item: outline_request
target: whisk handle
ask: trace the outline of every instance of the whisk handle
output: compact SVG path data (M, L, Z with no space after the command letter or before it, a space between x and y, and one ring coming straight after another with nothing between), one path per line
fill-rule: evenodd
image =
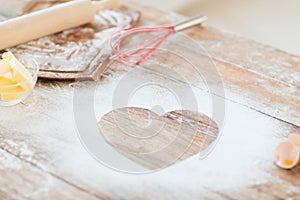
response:
M208 19L208 17L206 16L197 16L193 17L184 21L174 25L173 27L174 27L175 32L178 32L183 30L194 26L199 25Z

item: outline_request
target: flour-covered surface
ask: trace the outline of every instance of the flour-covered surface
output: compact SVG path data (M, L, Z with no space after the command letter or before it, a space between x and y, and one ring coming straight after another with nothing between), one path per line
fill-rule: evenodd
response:
M92 200L97 199L96 197L83 191L81 191L67 183L63 180L48 173L32 166L32 164L25 162L21 159L7 152L6 150L0 149L0 175L1 173L0 183L1 187L0 192L0 198L3 199L73 199L74 196L79 199L87 199Z
M15 107L0 107L0 199L300 199L300 167L290 170L279 169L273 163L274 148L291 133L300 134L299 121L299 97L297 90L299 84L298 57L253 42L209 27L191 29L187 33L209 50L224 83L226 97L216 93L212 95L219 101L226 101L226 118L220 132L221 136L215 148L205 159L199 159L200 155L195 155L184 161L157 172L143 175L133 175L117 172L100 164L84 149L77 134L73 113L73 89L79 84L81 88L88 89L97 86L95 92L95 116L99 119L113 109L112 102L115 88L121 83L123 77L134 68L113 64L99 81L77 83L39 80L33 94L22 103ZM162 68L156 68L146 65L139 69L135 77L129 77L129 83L139 80L152 80L160 85L156 87L145 87L135 93L128 105L151 109L153 105L159 104L164 112L154 109L160 114L181 108L172 94L165 90L163 86L173 86L184 93L186 85L181 79L167 73L166 67L175 71L190 84L198 103L198 110L211 117L210 95L203 81L195 74L189 66L182 66L178 59L172 60L156 54L151 59L149 63L162 65ZM140 25L168 24L181 18L181 16L162 12L127 1L126 6L143 11L143 18ZM196 55L188 47L184 47L184 41L180 41L177 46L202 63L208 62L204 54ZM217 87L219 83L215 74L211 74L210 68L203 66L203 70L210 78L207 82ZM250 54L255 61L250 63L248 54L238 50L242 49L264 56L253 57L254 53ZM173 39L164 45L174 48ZM273 66L274 70L267 70L266 65ZM278 59L269 60L267 55ZM215 45L222 45L218 49Z

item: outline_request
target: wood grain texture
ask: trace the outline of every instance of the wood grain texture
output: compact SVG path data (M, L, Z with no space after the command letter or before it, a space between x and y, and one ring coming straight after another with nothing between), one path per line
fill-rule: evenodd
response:
M64 83L49 83L41 81L35 94L23 104L9 108L1 109L1 121L6 121L5 126L0 128L2 138L1 147L7 150L12 154L20 157L36 166L66 180L82 189L101 197L119 198L130 199L140 197L147 199L159 198L164 199L184 198L195 199L209 197L213 199L216 196L222 199L235 199L241 195L248 199L266 196L270 198L276 198L272 191L278 187L290 189L291 193L283 192L280 196L295 198L298 194L297 180L292 178L288 181L278 178L273 173L298 177L299 171L283 171L273 165L273 149L277 143L290 133L300 133L298 128L243 107L238 104L227 101L227 106L232 112L228 113L227 126L223 129L222 138L211 156L202 161L198 160L197 156L175 166L153 174L142 176L129 175L115 172L101 165L91 158L89 154L83 149L74 132L72 114L72 106L70 102L72 98L72 88L66 88ZM99 116L104 115L107 111L108 106L104 106L110 104L111 95L108 91L107 96L99 95L102 100L96 108ZM116 74L112 80L110 79L101 84L98 92L109 90L120 75ZM36 106L31 106L35 99L48 104L41 106L42 113L36 110ZM27 115L17 117L13 113L22 111L26 110ZM268 182L269 190L259 190ZM198 89L197 96L206 95ZM85 87L90 87L93 83L85 83ZM273 169L272 173L265 169ZM137 189L132 193L132 187ZM60 105L56 104L60 98ZM49 127L46 131L43 127ZM147 192L143 188L147 186ZM21 153L28 151L32 153ZM251 189L252 193L247 192Z
M116 109L104 115L98 124L100 130L107 142L124 155L139 164L151 170L156 170L164 168L176 163L181 162L188 158L197 154L208 147L213 142L217 139L218 133L218 127L216 123L204 114L196 113L192 111L184 110L171 111L161 116L149 110L135 107L123 107L125 108Z
M216 67L222 78L226 93L226 98L230 99L234 101L290 123L300 126L300 114L299 110L300 100L299 96L300 74L299 68L300 64L300 57L296 55L292 55L277 49L256 42L251 40L240 37L234 34L223 31L207 26L197 27L185 31L185 34L199 44L203 49L202 55L207 56L207 52L215 63ZM151 12L144 12L143 23L149 25L155 23L160 25L171 24L186 18L186 17L173 13L166 14L165 12L156 10L154 12L152 8L144 6L142 8L144 11L151 10ZM181 43L175 43L186 51L190 48ZM137 6L140 8L138 4L132 4L131 8ZM242 97L238 94L241 92L244 94ZM194 50L190 49L191 53Z
M220 128L221 137L213 152L206 159L202 160L195 156L156 173L136 176L117 172L103 166L93 159L82 146L78 138L73 118L73 95L75 84L68 82L62 82L39 80L33 94L21 104L13 107L0 107L0 175L0 197L4 199L50 199L54 197L58 199L68 198L73 199L261 199L300 199L299 185L300 167L290 170L280 170L273 163L273 153L277 144L292 133L300 134L300 129L296 119L299 113L297 92L298 78L293 83L288 79L282 79L281 74L290 74L285 64L259 58L254 66L247 58L247 53L238 54L240 49L261 53L263 55L273 52L271 56L280 59L286 58L289 63L295 60L291 67L296 69L298 65L297 56L291 55L210 27L205 26L187 31L189 35L212 51L212 57L217 63L217 67L224 82L226 93L225 98L216 94L212 95L226 102L226 123ZM111 103L115 89L121 79L133 69L117 64L110 65L101 80L94 82L83 82L78 84L87 89L96 87L95 96L95 114L98 120L111 110ZM150 109L158 99L166 112L178 109L174 97L161 88L147 88L141 90L139 94L128 106L136 106ZM190 69L181 67L174 61L164 65L172 69L176 69L191 85L199 102L199 110L209 116L209 94L202 83ZM183 82L167 74L164 68L154 68L149 64L141 67L134 79L129 79L129 83L138 80L152 80L164 85L173 86L182 91L187 87ZM133 1L127 1L126 5L133 9L142 10L144 16L139 25L168 24L183 17L170 13L165 13L148 7L144 7ZM188 47L184 47L184 40L176 44L200 62L207 60L202 53L193 56ZM154 55L155 59L150 60L153 65L168 60L161 55ZM263 63L269 63L275 70L269 71ZM53 184L48 185L42 180L53 180ZM213 84L215 76L211 75L210 83ZM293 74L296 78L299 72L295 69ZM174 45L172 39L166 45ZM203 68L209 75L210 69ZM228 53L235 51L234 56ZM235 43L235 48L229 47ZM220 49L215 45L222 45Z
M1 188L0 196L2 200L21 199L74 199L75 196L78 199L88 199L92 200L97 198L92 195L80 190L75 186L73 186L61 179L53 176L43 171L36 168L29 163L23 162L21 159L14 156L1 149L0 150L0 172L1 176L0 181Z

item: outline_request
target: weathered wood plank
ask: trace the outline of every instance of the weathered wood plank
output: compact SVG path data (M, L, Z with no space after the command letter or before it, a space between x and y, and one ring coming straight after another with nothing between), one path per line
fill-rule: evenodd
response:
M227 115L227 119L222 138L210 157L200 162L195 156L186 162L157 173L138 177L112 171L100 165L90 157L81 146L74 132L72 116L72 87L66 87L66 83L49 83L45 81L40 81L35 94L25 101L23 105L1 109L1 121L5 121L6 126L0 128L4 141L1 146L9 150L15 155L22 155L22 141L26 141L29 149L37 155L42 151L45 158L40 160L39 156L21 157L32 163L40 163L43 168L77 186L98 195L105 194L112 198L127 198L150 194L149 199L153 198L154 193L160 193L161 198L172 199L170 194L161 193L157 188L158 184L163 190L172 191L179 187L191 198L202 197L202 195L211 196L223 194L223 198L229 197L235 199L238 195L231 190L239 187L240 191L255 183L259 185L268 182L274 183L274 188L270 185L270 190L257 191L257 195L271 195L271 191L283 182L276 178L269 177L268 172L264 172L264 168L260 168L257 162L268 165L272 164L273 150L278 142L291 132L300 133L300 129L244 107L238 104L227 101L227 109L232 110ZM125 72L118 72L108 71L111 75L103 79L96 92L96 100L97 118L109 111L109 106L113 93L113 89L118 81ZM162 80L161 84L165 84L160 76L152 74L145 70L140 70L140 79ZM145 107L151 105L151 100L142 100L133 104ZM36 114L36 105L41 105L38 110L47 113L48 117ZM13 148L7 144L10 139L16 142L20 147ZM207 95L203 90L195 89L198 97ZM12 113L20 113L26 109L25 118L19 117ZM152 96L146 88L142 93L149 95L143 95L146 99ZM205 108L208 103L202 103L200 110L210 113ZM132 186L137 188L133 195L131 190ZM166 102L163 107L167 109L171 109ZM85 83L86 87L98 83ZM45 130L44 126L57 128ZM18 126L14 126L15 120L19 121ZM33 99L38 99L40 103L34 103ZM34 124L25 127L30 121ZM143 187L147 187L147 192L143 191ZM286 172L276 168L275 171ZM210 189L216 192L209 192L206 188ZM234 180L228 184L226 180ZM286 187L294 187L288 183ZM176 193L179 198L184 196ZM281 196L289 197L288 193ZM165 83L171 81L165 78ZM173 84L180 84L171 80ZM248 172L250 176L243 176ZM169 181L177 183L172 185ZM223 167L218 167L221 162ZM211 175L205 178L205 174ZM196 190L191 189L197 186ZM4 113L9 113L6 117ZM187 183L192 179L192 183ZM300 173L296 171L292 173Z
M254 41L237 36L233 34L218 30L212 27L206 26L193 28L184 33L204 48L216 63L216 67L220 74L224 83L227 98L253 108L259 111L288 122L300 126L300 111L299 107L300 103L299 95L300 77L300 57L298 56L289 54L266 45L260 44ZM174 13L165 14L167 13L148 7L139 5L138 3L131 3L130 7L144 10L143 17L140 24L155 25L164 25L174 23L186 18L182 16ZM179 43L177 44L186 50L190 48ZM241 90L244 94L242 98L240 94ZM204 56L207 53L203 52Z
M184 160L197 154L211 145L218 138L219 129L214 121L205 115L196 112L184 110L171 111L161 116L154 112L146 109L135 107L126 107L113 110L102 117L98 124L100 130L106 141L121 153L135 162L151 170L158 170L169 166L175 163L183 162Z
M100 199L71 185L65 182L60 179L53 176L25 162L1 149L0 150L0 186L1 184L0 194L1 200L22 199L87 199L92 199L90 200Z
M213 152L205 160L200 160L196 156L162 171L151 174L140 176L118 173L99 164L85 151L76 135L76 130L73 118L73 107L72 103L73 89L69 82L55 82L39 81L33 94L23 103L13 107L5 108L0 108L0 148L11 154L4 153L10 157L17 157L29 163L25 170L29 174L23 174L21 178L14 175L8 175L4 174L9 167L3 166L4 179L0 179L5 187L1 189L0 196L9 197L10 191L21 190L23 185L19 185L18 181L30 181L23 192L27 195L31 194L34 189L39 188L37 184L40 180L31 175L37 173L43 178L49 176L51 180L56 177L63 182L54 185L50 190L49 195L56 197L76 198L91 194L87 198L139 199L195 199L204 198L237 199L241 196L247 199L262 197L273 199L280 198L297 198L300 193L298 186L299 170L286 171L273 167L273 152L278 142L285 138L289 133L300 133L300 128L265 115L268 114L289 122L295 122L299 113L297 93L292 91L298 84L276 77L279 74L271 74L258 67L260 60L252 66L248 67L245 54L226 57L225 50L218 52L214 46L218 41L211 41L205 42L206 48L211 48L215 61L224 81L226 91L227 105L226 122L222 128L222 137ZM100 82L90 82L82 83L86 89L98 85L95 95L95 106L97 120L111 109L111 101L114 91L120 80L131 68L113 64ZM172 96L166 95L166 91L161 88L145 88L140 91L138 98L134 98L129 105L150 108L159 102L165 112L179 107ZM176 70L189 80L195 92L199 105L199 110L207 115L211 114L209 99L209 94L203 89L204 85L193 72L186 68L178 69L177 63L170 63L169 67ZM164 70L156 71L149 65L140 70L135 80L152 80L163 85L173 86L182 90L186 87L184 83L169 76ZM149 8L141 7L137 3L128 5L144 11L144 17L143 24L166 24L182 17L172 14L168 14ZM234 39L225 34L219 37L225 41L224 46L234 44ZM204 27L204 33L198 39L205 38L209 41L210 32L205 33L210 27ZM266 52L263 47L258 46L258 51ZM16 169L13 174L20 174L21 169ZM44 198L43 194L38 194L35 198ZM273 67L283 69L280 64ZM81 190L89 193L78 194ZM198 32L192 36L197 39ZM280 112L276 113L274 108L278 108ZM292 109L294 113L286 113ZM196 55L201 60L201 55ZM261 112L254 111L251 107ZM288 106L283 109L282 105ZM64 189L62 194L60 188Z

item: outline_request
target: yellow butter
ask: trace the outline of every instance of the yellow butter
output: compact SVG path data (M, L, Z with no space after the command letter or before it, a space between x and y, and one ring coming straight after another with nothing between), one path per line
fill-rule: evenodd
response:
M3 101L10 101L18 99L23 96L26 92L26 90L20 86L14 86L16 87L4 88L0 88L0 93L2 102Z
M11 67L10 66L9 60L5 59L1 59L3 60L0 60L0 75L10 72Z
M2 60L0 60L0 92L1 100L4 101L10 101L15 100L23 96L28 90L32 88L33 85L31 81L32 77L31 73L21 64L11 52L7 52L3 54L2 55ZM21 83L20 85L15 86L13 85L18 84Z
M7 52L2 55L3 60L8 60L10 65L11 72L14 80L15 81L19 83L33 79L31 74L16 58L11 52ZM29 89L30 87L31 86L27 84L23 85L27 88L24 89Z
M11 73L10 72L0 75L0 86L7 86L16 84L18 83L14 81Z

